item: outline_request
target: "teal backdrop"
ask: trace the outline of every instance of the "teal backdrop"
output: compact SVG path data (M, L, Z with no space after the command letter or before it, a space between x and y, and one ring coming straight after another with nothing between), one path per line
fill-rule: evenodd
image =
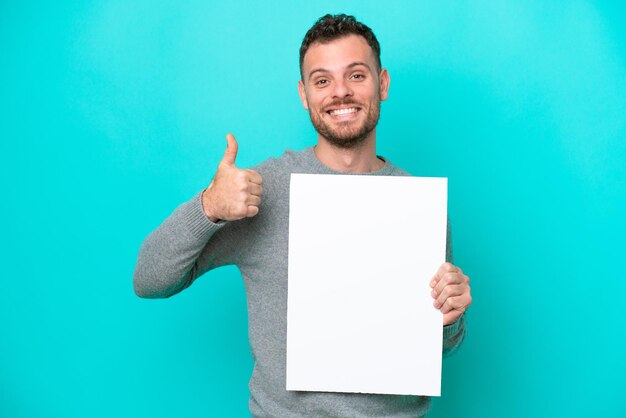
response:
M418 176L448 176L456 261L471 277L474 302L468 313L468 336L460 351L444 361L442 397L435 400L430 417L622 417L626 351L623 300L626 290L624 267L626 192L626 4L622 1L395 1L296 2L298 1L3 1L0 7L0 177L1 181L0 416L10 418L69 417L247 417L248 381L253 366L247 340L246 299L237 269L223 268L197 280L191 288L168 300L143 300L133 295L132 275L138 249L144 237L176 207L208 184L225 148L225 134L233 131L239 142L238 166L249 167L288 148L299 149L316 142L316 135L296 93L299 43L312 22L327 12L354 14L374 29L382 45L382 60L392 79L389 99L384 103L378 133L379 153Z

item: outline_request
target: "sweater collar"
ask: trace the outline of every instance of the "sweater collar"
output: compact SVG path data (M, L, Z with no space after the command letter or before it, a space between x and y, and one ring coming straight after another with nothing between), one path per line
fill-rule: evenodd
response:
M315 154L314 150L314 146L309 146L303 150L304 156L306 157L307 161L311 163L316 172L323 174L355 175L389 175L392 170L392 165L389 160L381 156L376 155L385 163L383 167L377 170L369 172L363 173L353 173L338 171L330 168L325 165L319 160Z

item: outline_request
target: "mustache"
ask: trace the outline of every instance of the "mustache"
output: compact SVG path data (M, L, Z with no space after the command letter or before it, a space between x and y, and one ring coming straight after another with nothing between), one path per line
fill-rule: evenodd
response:
M360 103L351 99L337 99L339 100L335 100L326 106L325 105L324 111L328 111L331 108L339 106L352 105L356 106L357 107L364 107Z

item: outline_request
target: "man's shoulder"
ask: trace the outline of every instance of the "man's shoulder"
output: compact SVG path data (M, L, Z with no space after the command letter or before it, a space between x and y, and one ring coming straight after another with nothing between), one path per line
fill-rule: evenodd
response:
M412 174L402 168L397 166L394 164L388 159L384 157L379 156L379 158L383 159L385 162L385 166L383 170L385 171L385 175L394 176L412 176Z
M289 188L290 177L292 173L296 173L311 172L314 164L311 160L313 154L312 147L308 147L299 151L288 149L278 157L273 157L269 158L252 168L260 174L263 179L263 186L265 199L272 199L272 197L285 198L284 194Z
M310 156L312 153L312 147L308 147L298 151L290 149L285 150L281 156L268 158L252 169L259 172L262 176L267 175L273 175L288 174L299 171L304 167L310 164Z

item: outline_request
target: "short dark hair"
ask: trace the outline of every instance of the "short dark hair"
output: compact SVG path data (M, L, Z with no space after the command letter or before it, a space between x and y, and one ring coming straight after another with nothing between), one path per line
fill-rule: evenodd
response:
M363 37L371 48L374 53L378 67L379 72L381 68L380 51L379 42L371 29L363 23L357 21L354 16L343 14L332 15L327 14L317 20L317 21L307 32L302 42L300 49L300 67L301 77L303 77L302 68L304 57L310 46L315 42L326 43L351 34L355 34Z

